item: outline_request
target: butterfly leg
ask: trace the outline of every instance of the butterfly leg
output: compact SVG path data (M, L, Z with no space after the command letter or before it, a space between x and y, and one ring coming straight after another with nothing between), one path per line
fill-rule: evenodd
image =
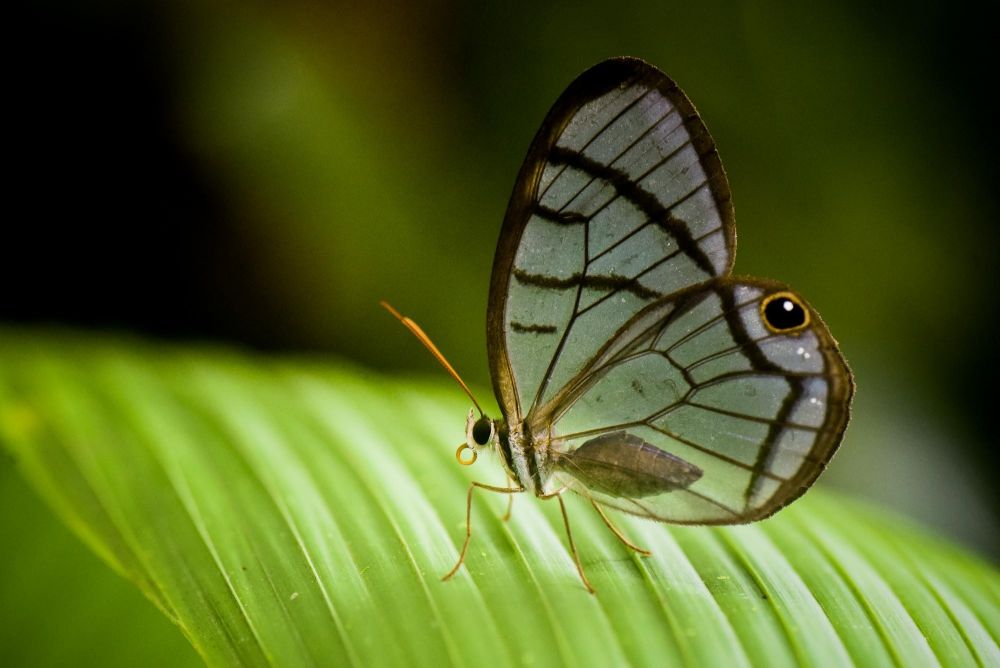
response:
M508 497L508 502L507 509L505 513L501 518L502 521L506 522L510 519L512 510L513 498L514 500L513 492L511 492ZM509 479L507 482L507 487L509 490L513 488Z
M562 495L565 488L559 490L550 494L538 495L542 499L547 499L555 497L559 503L566 530L569 546L580 576L587 590L592 594L596 594L596 592L589 582L586 576L577 550L573 539L564 501Z
M525 491L523 487L513 488L509 486L505 488L488 485L477 482L471 482L467 492L466 532L466 536L457 562L453 568L446 574L441 579L445 581L451 578L460 568L464 561L471 537L471 508L473 492L477 487L489 491L511 495Z
M651 556L652 553L648 550L641 548L637 546L627 539L619 529L613 525L601 507L591 498L591 503L606 525L619 540L628 548L645 556Z

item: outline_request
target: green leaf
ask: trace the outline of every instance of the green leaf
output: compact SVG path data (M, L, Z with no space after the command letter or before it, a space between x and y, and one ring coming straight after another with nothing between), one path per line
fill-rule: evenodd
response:
M449 583L438 580L454 563L463 536L465 492L471 479L502 485L500 469L486 460L465 469L451 455L462 436L467 402L449 383L393 379L339 363L252 357L223 349L179 349L121 340L104 342L72 335L0 332L0 439L26 478L73 531L109 565L137 585L211 665L673 665L1000 665L1000 579L995 568L899 518L817 489L773 519L750 526L725 528L671 527L615 515L624 532L654 554L647 559L626 551L584 502L570 499L568 507L585 568L599 595L585 592L573 567L556 504L517 497L510 523L500 521L507 500L484 492L473 502L473 540L464 569Z
M130 583L114 574L62 525L15 471L10 457L0 451L0 532L6 549L0 550L0 649L4 666L59 667L87 665L110 667L177 668L202 665L202 661L180 634Z

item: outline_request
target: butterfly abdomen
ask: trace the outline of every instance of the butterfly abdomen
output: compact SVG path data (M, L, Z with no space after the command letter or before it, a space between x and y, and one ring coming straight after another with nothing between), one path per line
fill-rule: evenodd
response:
M618 497L640 498L686 488L702 476L702 470L696 466L664 451L625 431L616 431L590 440L574 451L560 455L555 463L558 468L568 473L592 490Z

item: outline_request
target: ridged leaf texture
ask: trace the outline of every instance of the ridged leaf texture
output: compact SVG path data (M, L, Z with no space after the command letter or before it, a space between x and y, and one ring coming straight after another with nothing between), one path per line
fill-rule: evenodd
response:
M128 340L9 330L0 334L0 440L32 487L94 552L137 587L177 626L209 665L499 666L514 665L871 666L1000 665L1000 578L995 567L896 516L818 488L770 520L737 528L672 527L615 514L623 531L654 554L647 558L626 551L582 499L568 503L575 537L597 596L586 593L573 567L556 503L518 497L509 523L501 521L507 499L487 493L474 497L473 540L465 568L449 583L439 579L453 565L463 538L466 489L471 479L502 485L499 465L485 457L466 469L452 455L463 434L467 403L449 382L393 378L334 361L253 356L223 348L179 348Z

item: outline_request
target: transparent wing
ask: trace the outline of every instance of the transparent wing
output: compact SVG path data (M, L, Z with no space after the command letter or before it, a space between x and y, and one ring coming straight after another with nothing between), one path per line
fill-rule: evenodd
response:
M495 390L508 422L515 423L545 403L585 367L599 348L639 311L667 295L729 272L736 246L729 187L711 138L687 97L659 70L639 60L623 58L602 62L581 75L556 102L534 140L518 178L505 219L493 267L488 318L489 351Z
M766 517L798 497L818 477L838 446L847 423L854 384L849 370L822 320L802 299L777 282L725 277L655 302L637 315L599 351L592 366L568 385L529 425L537 447L547 447L553 465L549 472L556 486L565 485L604 504L634 514L674 523L720 524L748 522Z

